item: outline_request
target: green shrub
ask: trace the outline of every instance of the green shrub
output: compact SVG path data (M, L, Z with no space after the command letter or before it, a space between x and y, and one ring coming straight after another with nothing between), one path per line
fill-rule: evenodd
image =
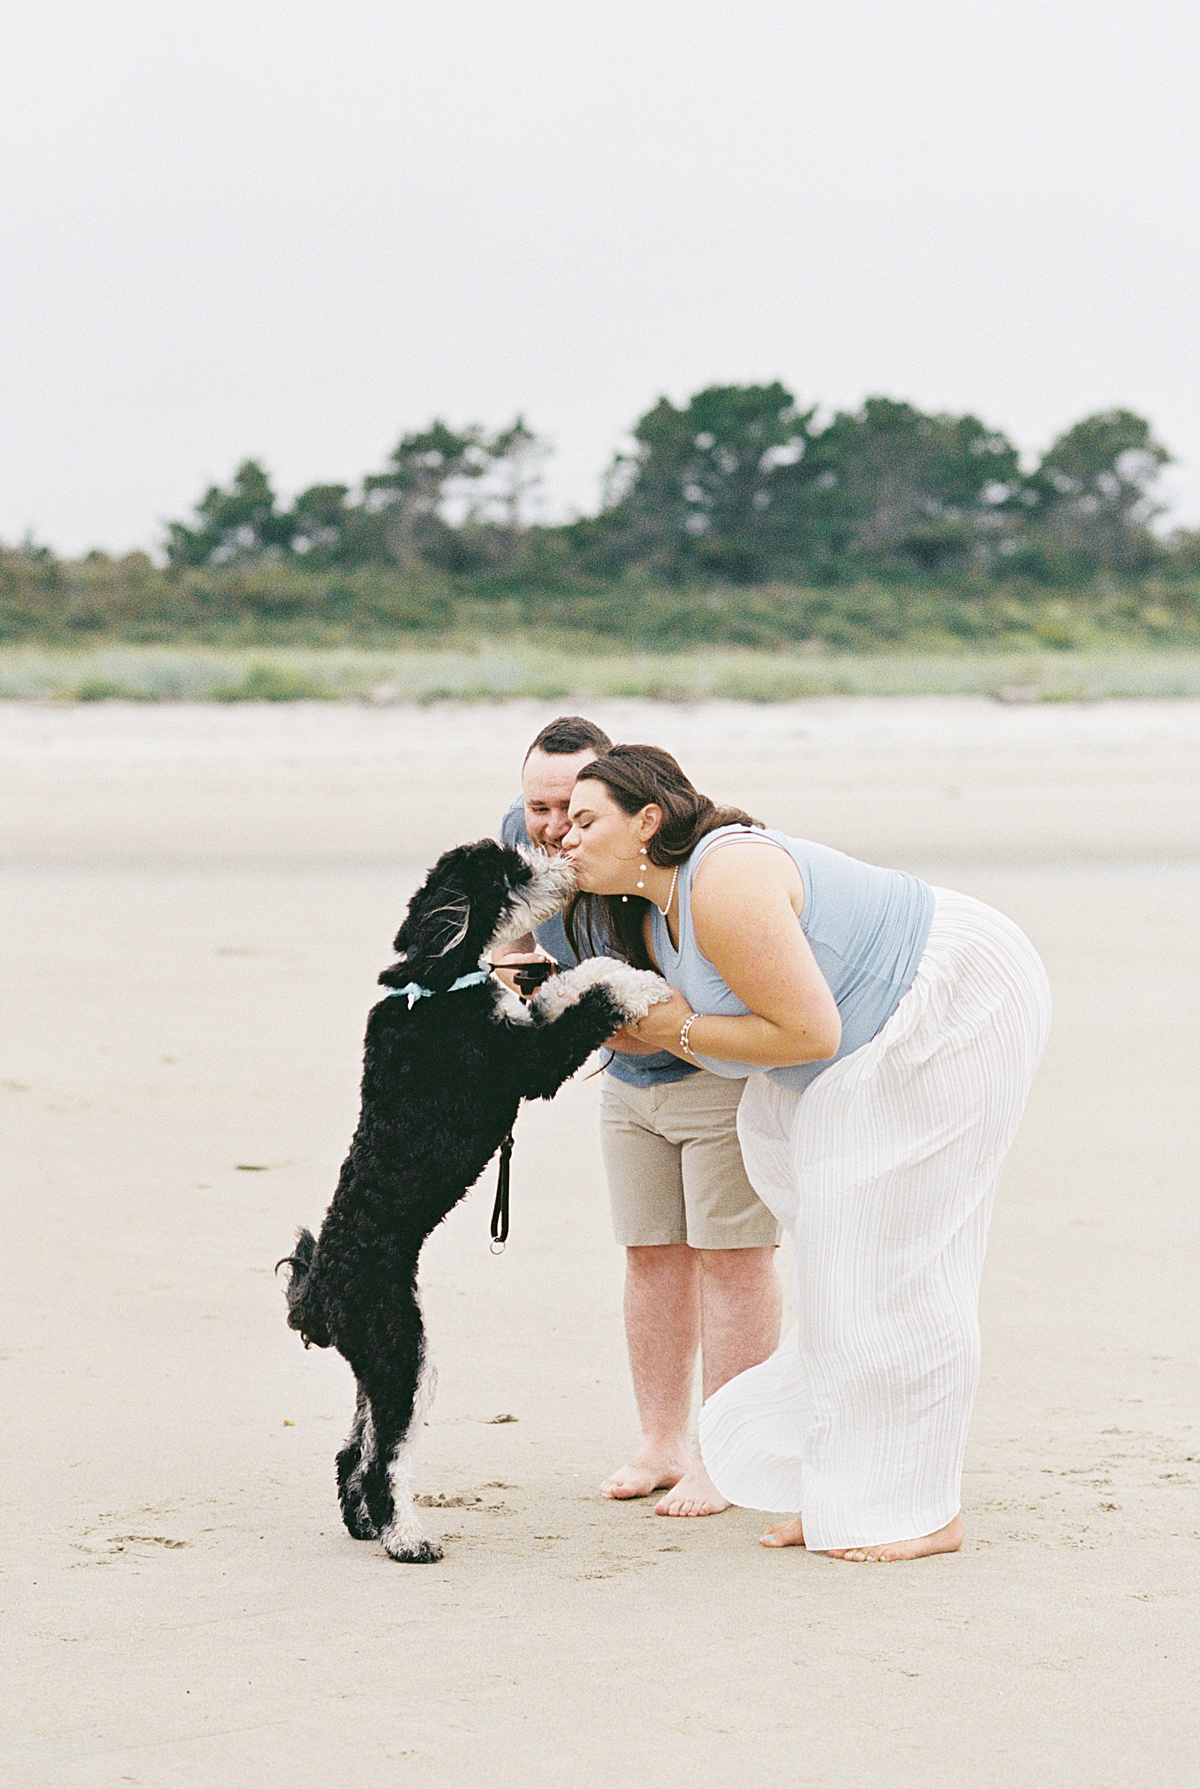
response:
M93 702L120 699L136 699L133 692L112 678L101 675L92 675L81 680L72 693L75 699L82 702Z
M331 693L323 683L307 674L278 664L264 662L250 665L238 682L219 685L212 693L217 701L228 702L259 701L282 702L328 698Z
M141 554L60 561L40 551L0 551L0 643L36 642L65 648L103 642L192 642L224 647L424 646L467 635L575 642L577 647L662 653L717 646L765 652L820 650L852 654L1019 650L1033 645L1058 651L1116 645L1186 648L1200 646L1200 577L1193 571L1127 579L1098 578L1078 589L975 574L940 584L917 576L806 583L673 582L639 568L603 579L566 566L546 567L544 581L485 572L448 574L427 568L409 572L377 565L344 571L270 560L168 571Z

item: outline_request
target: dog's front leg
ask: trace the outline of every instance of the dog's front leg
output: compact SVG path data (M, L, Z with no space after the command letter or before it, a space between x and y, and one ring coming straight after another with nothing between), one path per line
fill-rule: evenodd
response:
M532 1026L522 1039L526 1054L524 1097L551 1098L596 1048L621 1027L644 1017L651 1006L670 995L669 985L658 976L609 958L589 959L546 983L531 1004Z

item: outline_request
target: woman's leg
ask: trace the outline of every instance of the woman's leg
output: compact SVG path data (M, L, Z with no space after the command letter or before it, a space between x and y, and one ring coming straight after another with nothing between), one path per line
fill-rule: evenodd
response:
M799 1313L790 1404L785 1372L765 1373L749 1401L730 1386L701 1418L704 1452L718 1486L755 1506L799 1509L801 1524L783 1524L770 1544L805 1543L847 1558L904 1558L958 1546L961 1463L978 1370L978 1289L994 1187L1044 1041L1049 1009L1044 975L1030 946L1009 923L966 897L948 897L940 906L918 982L881 1037L819 1078L787 1114L786 1100L750 1102L744 1108L747 1167L778 1174L784 1132L791 1152ZM756 1147L754 1117L762 1119L762 1149Z
M911 1560L937 1553L957 1551L961 1545L964 1531L961 1516L957 1516L933 1534L909 1541L858 1549L827 1549L830 1557L860 1562L887 1562ZM762 1544L769 1547L805 1546L802 1517L794 1517L768 1530L761 1538Z

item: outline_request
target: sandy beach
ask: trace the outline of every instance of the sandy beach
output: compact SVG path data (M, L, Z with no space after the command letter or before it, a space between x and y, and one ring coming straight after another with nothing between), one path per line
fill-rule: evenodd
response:
M341 1530L331 1460L351 1415L349 1369L288 1333L272 1264L325 1208L356 1117L363 1020L410 888L438 850L497 828L529 738L555 706L0 704L0 848L4 1009L0 1090L6 1145L0 1379L4 1684L0 1783L13 1789L334 1789L363 1780L426 1789L631 1789L667 1780L715 1789L1186 1789L1200 1781L1200 1350L1200 1097L1200 702L1006 706L976 698L819 700L785 705L598 703L588 709L618 738L654 740L676 751L698 784L779 826L981 895L1024 925L1046 959L1056 996L1056 1029L999 1196L983 1293L984 1370L968 1454L961 1554L883 1570L761 1548L755 1511L685 1523L594 1495L636 1433L620 1316L621 1260L608 1232L593 1078L519 1120L508 1252L488 1254L491 1173L428 1244L421 1279L440 1381L417 1476L447 1557L434 1568L402 1568Z

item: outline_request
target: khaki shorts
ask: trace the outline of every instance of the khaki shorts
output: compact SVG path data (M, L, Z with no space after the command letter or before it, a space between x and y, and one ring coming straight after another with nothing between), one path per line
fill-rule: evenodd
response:
M745 1083L702 1070L679 1080L646 1087L633 1086L605 1073L601 1098L601 1145L608 1180L616 1241L627 1248L685 1243L700 1249L739 1249L777 1245L780 1226L754 1192L744 1169L736 1128L736 1113Z

